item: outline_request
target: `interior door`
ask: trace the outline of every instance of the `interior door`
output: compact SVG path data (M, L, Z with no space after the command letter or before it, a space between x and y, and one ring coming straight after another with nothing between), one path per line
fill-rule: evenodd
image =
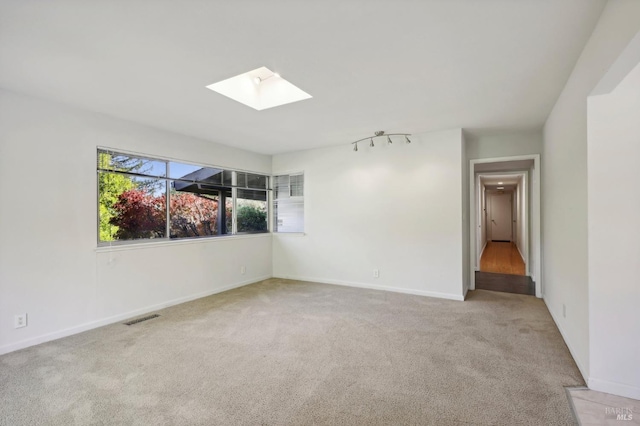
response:
M491 215L490 219L491 227L491 241L511 241L512 237L512 208L511 204L512 198L511 194L506 193L504 194L493 194L490 199L491 201Z

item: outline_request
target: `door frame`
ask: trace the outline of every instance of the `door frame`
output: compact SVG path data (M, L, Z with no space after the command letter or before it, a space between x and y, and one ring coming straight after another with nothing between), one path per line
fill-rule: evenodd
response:
M493 172L476 172L476 190L482 191L483 187L481 183L482 177L489 177L498 175L503 176L515 176L521 178L523 190L525 194L524 201L524 227L525 231L522 237L522 245L525 252L521 251L516 242L516 244L519 252L525 263L525 273L528 277L533 275L530 269L531 261L529 251L530 229L529 224L531 220L529 210L529 205L531 196L529 188L530 174L530 170L518 170L514 169L513 171ZM477 244L478 250L476 253L475 265L473 262L473 257L469 257L472 259L472 270L479 271L479 263L487 242L485 240L482 244ZM480 199L476 199L477 215L477 220L481 220L483 216L488 221L488 216L483 214L482 207L482 203L479 203ZM488 205L486 200L490 194L484 190L485 208L488 212ZM481 235L481 229L476 227L477 234L476 239L479 240ZM487 222L485 222L486 236L489 235ZM517 231L512 234L512 241L517 233ZM512 193L512 202L514 197L515 193ZM469 210L473 213L473 207ZM480 222L476 222L477 227ZM471 252L470 256L474 256Z
M469 214L469 234L470 242L469 246L470 254L469 259L470 263L469 290L475 290L475 272L477 268L477 257L479 253L477 249L478 233L477 215L478 201L478 186L476 182L476 175L475 168L476 164L509 162L527 160L533 160L532 176L530 176L532 190L527 200L531 205L531 234L529 235L532 245L530 254L527 260L527 269L535 283L535 295L539 298L543 297L543 289L541 259L540 228L541 209L540 204L540 154L476 159L469 161L469 187L474 189L469 191L470 210L474 213ZM530 263L533 263L533 269L530 268Z

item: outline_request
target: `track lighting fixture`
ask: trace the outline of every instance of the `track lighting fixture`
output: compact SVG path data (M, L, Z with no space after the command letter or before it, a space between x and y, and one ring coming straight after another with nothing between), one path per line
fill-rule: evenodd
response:
M354 151L358 152L357 144L367 139L371 140L370 141L369 147L373 147L375 146L374 142L374 138L382 137L386 137L388 145L393 143L391 136L404 136L406 144L412 143L409 137L412 134L399 133L395 133L387 134L383 131L376 131L373 136L371 136L352 142L354 146Z

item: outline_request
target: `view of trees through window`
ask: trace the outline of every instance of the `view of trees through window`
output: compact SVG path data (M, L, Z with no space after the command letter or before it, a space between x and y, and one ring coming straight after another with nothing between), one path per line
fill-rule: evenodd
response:
M233 216L234 194L237 190L237 220L236 227L238 233L267 232L267 202L268 180L266 176L135 156L98 150L98 168L99 242L167 238L192 238L231 234L233 230ZM235 175L240 185L231 185ZM224 206L223 214L219 214L219 204ZM259 187L247 189L251 185Z

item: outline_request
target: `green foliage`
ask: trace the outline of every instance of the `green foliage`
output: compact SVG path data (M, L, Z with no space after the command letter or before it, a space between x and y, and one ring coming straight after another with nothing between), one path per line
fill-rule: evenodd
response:
M260 207L248 205L239 206L237 214L238 232L258 232L267 230L267 212Z
M115 206L125 192L134 189L138 189L148 193L152 193L161 188L161 183L154 179L135 179L129 176L118 173L111 173L107 171L98 172L99 216L99 235L100 241L112 241L119 239L118 234L123 232L114 222L114 218L117 214ZM98 169L126 172L145 173L151 169L150 160L122 154L114 154L99 151L98 156Z
M135 185L128 176L112 173L103 172L98 174L99 197L100 241L111 241L115 240L115 236L119 229L118 226L111 224L111 220L116 214L114 207L118 201L121 194L128 190L133 189Z

